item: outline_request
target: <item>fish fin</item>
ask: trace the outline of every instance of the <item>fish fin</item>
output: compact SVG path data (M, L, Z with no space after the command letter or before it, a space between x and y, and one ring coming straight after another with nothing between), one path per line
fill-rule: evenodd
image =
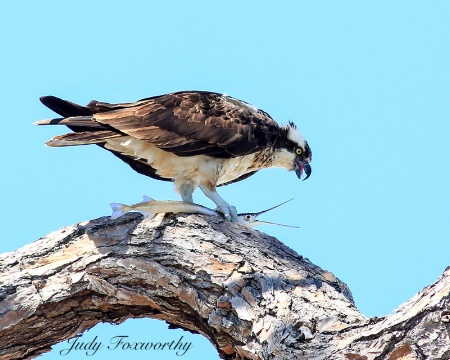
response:
M155 213L150 213L143 211L139 211L143 216L144 214L144 217L149 219L153 219L156 215Z
M115 202L111 203L110 202L110 206L113 211L113 212L111 215L111 219L116 219L124 214L124 205L119 203L113 203Z
M144 195L142 196L143 202L147 202L154 201L154 199L148 196Z

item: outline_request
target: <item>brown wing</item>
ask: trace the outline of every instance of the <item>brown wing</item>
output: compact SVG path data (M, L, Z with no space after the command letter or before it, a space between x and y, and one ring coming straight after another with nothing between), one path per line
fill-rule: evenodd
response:
M110 104L93 101L86 106L93 114L93 120L119 132L151 143L162 149L172 152L180 156L205 155L216 157L233 157L252 153L274 143L279 132L279 128L275 121L266 113L238 100L216 93L191 91L174 93L140 100L134 103L118 104Z
M149 142L164 150L172 152L180 156L205 155L222 158L234 157L251 153L275 143L280 130L277 123L266 113L242 101L218 93L194 91L185 91L143 99L133 103L112 104L92 101L85 107L53 96L41 97L42 103L65 118L38 121L38 125L49 125L58 124L68 126L74 133L58 136L46 143L51 146L64 146L90 144L96 144L104 149L105 139L129 135ZM140 173L161 180L172 180L161 178L147 162L107 149ZM238 181L254 174L249 173L233 181Z

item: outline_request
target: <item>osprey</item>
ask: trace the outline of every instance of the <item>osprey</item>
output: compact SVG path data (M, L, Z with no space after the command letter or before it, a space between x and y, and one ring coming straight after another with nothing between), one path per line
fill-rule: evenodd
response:
M198 186L217 206L217 210L224 214L227 219L237 221L236 209L219 196L215 188L245 179L263 168L278 167L294 170L299 179L305 172L307 180L311 173L310 163L312 155L310 147L292 122L285 126L280 126L265 112L245 102L223 94L204 91L183 91L147 98L131 103L112 104L93 100L86 107L52 96L41 97L41 102L63 118L38 121L36 125L65 125L74 132L52 138L45 144L54 147L95 144L111 152L141 174L160 180L173 181L176 189L184 201L193 202L192 194Z

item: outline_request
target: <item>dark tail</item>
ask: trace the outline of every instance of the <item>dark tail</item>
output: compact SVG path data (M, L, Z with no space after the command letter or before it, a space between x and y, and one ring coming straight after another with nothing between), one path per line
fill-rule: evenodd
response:
M93 111L88 108L54 96L44 96L39 99L44 105L58 114L64 117L83 116L88 116L93 115Z
M56 136L45 144L54 147L93 144L99 144L104 143L106 139L119 136L118 133L93 120L93 111L87 107L82 106L53 96L45 96L40 98L41 102L47 107L63 117L61 118L42 120L35 123L37 125L65 125L74 132L72 133Z

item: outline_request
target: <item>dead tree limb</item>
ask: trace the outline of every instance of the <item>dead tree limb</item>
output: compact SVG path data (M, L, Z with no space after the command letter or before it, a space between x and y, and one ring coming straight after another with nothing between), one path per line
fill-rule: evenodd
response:
M28 359L50 350L51 345L79 334L100 322L120 323L129 318L149 317L164 320L174 326L203 334L216 347L221 359L446 359L450 357L450 310L449 305L450 271L446 271L438 281L423 290L392 315L378 319L366 319L355 307L348 287L331 273L323 270L270 236L214 217L192 215L160 216L145 222L139 214L128 214L116 220L105 217L64 228L16 251L0 255L0 358L5 359Z

